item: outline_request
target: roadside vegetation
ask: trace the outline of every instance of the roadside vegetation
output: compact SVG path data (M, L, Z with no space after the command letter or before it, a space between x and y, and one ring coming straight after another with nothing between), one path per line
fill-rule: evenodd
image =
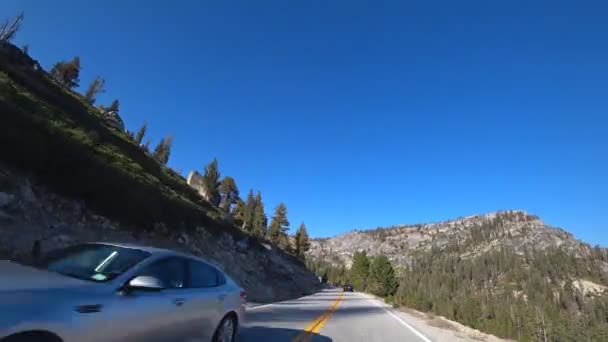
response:
M290 235L286 204L277 205L269 226L260 192L249 191L246 201L240 198L236 180L229 176L222 177L217 160L211 161L204 169L204 197L187 184L185 178L168 165L174 145L174 136L169 133L151 149L151 140L147 137L148 123L144 123L133 133L124 126L120 104L117 98L108 105L98 104L98 95L107 91L106 80L98 74L88 86L82 86L80 80L83 61L78 56L57 62L47 73L29 54L29 47L19 48L12 44L25 17L21 14L0 24L0 110L2 114L2 133L0 137L0 159L32 176L39 182L66 196L83 200L88 206L134 230L154 230L164 226L169 231L186 231L202 226L214 233L226 232L238 238L250 237L253 241L272 243L301 260L308 245L306 227L302 225L297 236Z

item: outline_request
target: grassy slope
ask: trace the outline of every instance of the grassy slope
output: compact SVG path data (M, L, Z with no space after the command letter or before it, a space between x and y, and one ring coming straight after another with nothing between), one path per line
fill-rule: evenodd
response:
M220 213L200 198L196 192L188 186L183 178L148 155L124 134L105 126L98 110L87 104L80 96L54 83L45 72L34 70L27 61L34 62L14 47L0 49L0 116L1 120L0 149L0 158L35 176L39 180L65 195L83 199L88 205L104 214L135 227L150 229L155 223L162 222L171 227L203 225L213 231L227 231L233 234L243 235L237 228L222 221Z

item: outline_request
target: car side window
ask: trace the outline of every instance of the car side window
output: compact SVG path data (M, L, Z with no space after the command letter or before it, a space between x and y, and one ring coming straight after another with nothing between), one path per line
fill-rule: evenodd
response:
M139 272L138 276L152 276L158 278L166 289L173 289L184 288L186 281L186 269L184 260L176 257L172 257L157 261L147 266L141 271Z
M214 267L202 262L192 260L189 261L190 273L190 278L189 287L196 288L201 288L216 287L221 285L225 282L224 278L218 270Z

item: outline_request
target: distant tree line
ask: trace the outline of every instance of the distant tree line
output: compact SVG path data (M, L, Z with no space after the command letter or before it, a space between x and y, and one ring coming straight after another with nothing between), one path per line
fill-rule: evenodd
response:
M314 272L325 281L342 285L347 283L352 285L358 291L366 291L388 299L392 299L396 292L398 287L398 280L395 269L389 259L383 255L371 257L364 251L353 253L352 267L348 270L341 262L332 262L313 260L307 260L307 267Z

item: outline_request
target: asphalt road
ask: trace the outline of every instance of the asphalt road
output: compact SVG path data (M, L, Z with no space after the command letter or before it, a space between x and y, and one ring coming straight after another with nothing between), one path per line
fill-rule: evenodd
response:
M387 341L420 342L432 342L429 338L404 320L396 311L368 295L364 294L347 292L343 293L341 289L329 289L310 296L294 300L251 308L247 312L247 321L241 332L241 341L248 342L254 341L275 342L331 342L383 342Z

